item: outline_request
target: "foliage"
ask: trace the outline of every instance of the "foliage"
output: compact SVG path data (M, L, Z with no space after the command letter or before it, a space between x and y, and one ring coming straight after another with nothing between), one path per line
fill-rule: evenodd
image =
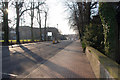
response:
M83 42L87 45L91 46L97 49L102 52L104 52L103 48L104 50L103 39L104 41L103 30L102 25L94 24L95 23L90 23L88 26L87 25L84 33Z
M67 2L66 4L68 8L67 10L70 10L70 14L71 13L69 18L67 19L69 19L69 23L72 29L73 28L75 31L76 29L78 33L81 40L82 42L83 38L84 34L83 35L85 28L85 26L89 24L91 19L90 17L93 11L92 9L98 8L95 6L97 6L97 2L92 2L94 3L88 2L73 2L69 3Z
M116 50L116 37L117 37L115 33L116 33L117 22L115 17L116 13L114 6L113 7L112 3L100 3L99 8L100 17L103 25L104 33L104 40L105 50L105 54L115 60L116 58L116 52L115 54Z
M80 43L82 44L83 52L85 52L86 46L85 42L83 41Z

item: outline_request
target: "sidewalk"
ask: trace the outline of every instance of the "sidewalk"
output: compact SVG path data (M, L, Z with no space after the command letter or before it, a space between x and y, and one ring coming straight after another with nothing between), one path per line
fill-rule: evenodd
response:
M95 78L95 76L90 65L88 60L86 56L82 51L82 49L81 45L79 41L76 41L74 42L58 53L53 57L49 59L49 60L42 64L37 68L30 73L30 74L25 77L26 78Z

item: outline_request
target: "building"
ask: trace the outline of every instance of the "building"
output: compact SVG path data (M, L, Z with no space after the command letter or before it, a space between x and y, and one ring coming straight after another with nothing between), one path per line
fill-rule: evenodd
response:
M65 36L60 34L57 28L53 27L47 27L46 30L46 40L58 40L56 39L61 40L66 39ZM20 38L21 40L26 39L31 39L31 27L27 26L20 26L19 28L19 32ZM9 28L9 40L16 40L16 32L15 28ZM35 28L34 26L33 30L34 40L40 40L40 29L39 28ZM3 37L4 33L2 30L2 23L0 23L0 40L2 40L4 36ZM41 28L42 38L43 41L44 39L44 33L45 29L43 28Z
M46 36L47 40L51 40L56 39L60 37L60 33L59 33L58 29L57 29L54 27L47 27L46 30L46 34L47 32ZM31 39L31 27L27 26L20 26L19 29L20 39ZM40 40L40 29L38 28L33 28L33 33L35 41L36 40ZM16 39L16 34L15 29L9 29L11 30L9 34L10 34L10 39ZM44 28L41 28L42 34L42 40L44 40ZM51 36L50 34L51 32Z

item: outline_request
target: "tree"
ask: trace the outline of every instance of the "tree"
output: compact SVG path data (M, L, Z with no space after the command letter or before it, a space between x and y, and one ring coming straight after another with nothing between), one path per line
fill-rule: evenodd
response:
M20 3L16 2L16 6L15 4L17 17L16 24L16 35L17 43L20 43L20 40L19 37L20 39L19 34L19 28L20 16L20 10L22 7L23 3Z
M44 39L46 42L46 37L47 31L46 33L46 28L47 16L47 12L45 10L45 22L44 33Z
M47 5L44 6L46 6L43 11L45 15L45 19L44 30L44 38L45 42L47 38L46 34L47 35L46 27L47 25L47 18L49 9Z
M95 2L91 4L91 2L87 2L83 1L84 2L76 2L68 3L66 4L71 11L72 13L70 17L69 18L70 23L69 21L70 25L71 23L72 28L78 29L79 35L82 42L82 39L84 35L83 33L84 33L86 25L89 25L91 18L90 19L91 13L91 9L96 8L96 6L97 2Z
M17 43L20 43L20 38L19 38L19 21L20 21L20 18L23 15L24 12L28 11L28 10L34 10L34 9L37 9L38 6L34 6L35 7L29 8L30 7L26 8L26 9L22 10L23 4L24 2L16 2L15 8L16 7L17 21L16 21L16 38L17 38ZM44 2L41 2L39 5L41 5L44 4ZM31 22L32 22L33 17L31 18ZM31 24L31 28L32 28L33 23ZM31 32L33 34L33 32L32 29L31 29ZM33 16L33 15L32 16Z
M40 33L40 41L42 41L42 36L41 23L41 17L40 13L41 15L40 11L42 10L39 9L39 5L37 9L38 9L38 10L37 14L38 12L37 20L39 25ZM38 2L38 6L40 3L41 2Z
M91 19L90 24L85 27L84 35L83 40L83 42L86 44L84 45L88 45L91 46L104 53L104 42L103 44L104 40L103 29L102 23L101 25L101 21L99 15L95 15L97 16L94 16L92 20Z
M32 3L31 1L31 37L32 43L34 40L33 29L33 25L34 13L34 0L33 1Z
M3 16L3 23L4 35L4 41L5 45L8 45L9 43L9 32L8 19L8 2L7 1L5 2L1 2L3 3L2 6L3 10L2 8Z

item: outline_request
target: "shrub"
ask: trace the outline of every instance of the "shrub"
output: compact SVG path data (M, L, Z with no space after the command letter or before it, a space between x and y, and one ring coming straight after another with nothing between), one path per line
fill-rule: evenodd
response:
M102 25L95 24L93 23L94 24L91 23L87 26L86 27L84 34L83 40L86 45L91 46L97 49L102 52L104 52L104 48L103 39L104 41L103 30Z

